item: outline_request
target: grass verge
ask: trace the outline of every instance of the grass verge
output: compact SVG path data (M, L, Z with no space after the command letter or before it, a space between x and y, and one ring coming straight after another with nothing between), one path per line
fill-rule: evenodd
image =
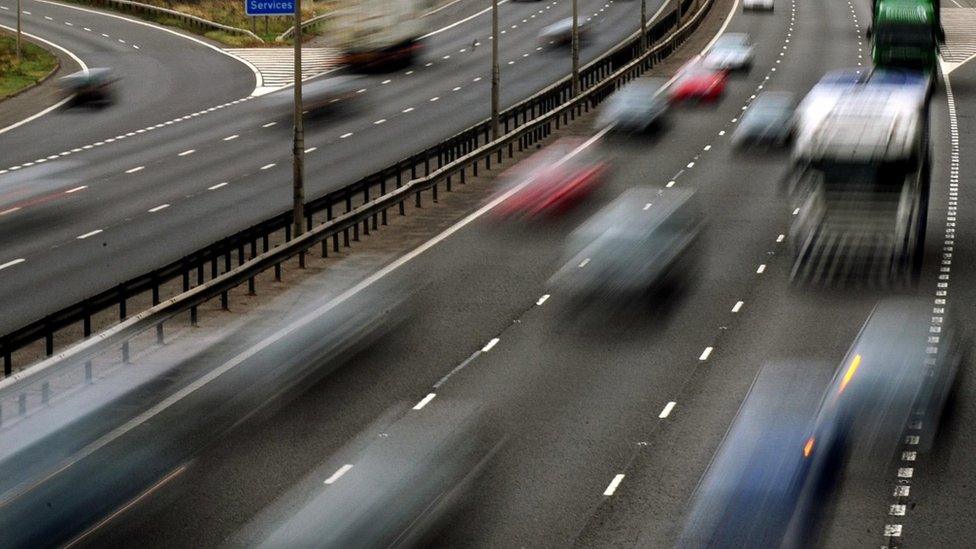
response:
M137 0L142 3L173 10L225 25L252 31L263 39L265 43L256 40L248 35L205 28L169 15L146 12L137 9L133 10L98 0L72 0L78 3L100 8L117 10L150 21L205 36L230 47L239 47L275 45L274 39L292 25L292 18L288 16L279 16L251 18L245 14L244 2L240 0L198 0L194 1L154 0ZM335 7L335 1L315 1L311 8L303 7L303 20L319 15Z
M16 40L14 36L5 33L0 35L0 100L13 95L37 83L57 68L58 62L56 57L42 48L26 40L22 41L22 55L19 61L16 55Z

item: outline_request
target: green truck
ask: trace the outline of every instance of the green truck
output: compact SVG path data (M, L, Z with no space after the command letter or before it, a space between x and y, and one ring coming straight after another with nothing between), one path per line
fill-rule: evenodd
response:
M872 59L875 66L911 68L932 71L936 68L939 43L945 41L941 23L939 5L939 0L874 0L873 5L871 36L872 42Z

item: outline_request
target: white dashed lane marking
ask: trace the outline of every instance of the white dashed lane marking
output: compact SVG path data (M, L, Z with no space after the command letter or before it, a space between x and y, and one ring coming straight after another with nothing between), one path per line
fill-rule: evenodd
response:
M343 475L353 468L353 464L345 464L339 468L336 472L324 481L324 484L332 484L339 480Z

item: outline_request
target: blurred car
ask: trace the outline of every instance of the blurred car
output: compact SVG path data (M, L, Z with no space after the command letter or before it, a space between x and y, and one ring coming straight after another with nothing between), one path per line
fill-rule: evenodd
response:
M932 446L944 408L953 387L960 363L959 335L945 312L933 317L931 300L923 297L884 299L876 305L838 369L827 393L821 415L831 415L848 424L852 441L852 456L858 466L869 470L881 460L888 460L901 446L902 434L908 429L919 436L918 450L926 451ZM913 417L924 417L922 425L911 426ZM930 328L934 323L940 330L934 333Z
M681 285L690 273L696 257L693 249L698 240L702 225L701 212L694 191L686 188L660 189L649 187L635 187L626 191L575 230L568 240L565 254L568 259L563 267L550 280L551 285L581 299L640 299L653 296L660 290L668 290Z
M787 143L791 138L793 130L792 125L795 103L793 94L786 92L765 92L756 97L742 116L731 138L733 144L737 146L743 146L747 144L770 144L781 146Z
M549 44L558 46L571 44L572 40L572 30L573 22L572 18L565 18L543 28L539 33L538 40L540 44ZM577 30L580 42L584 42L588 37L590 30L590 24L582 19L578 19L577 26Z
M302 84L302 95L303 107L305 111L312 112L328 109L341 101L357 98L357 91L363 88L363 78L358 76L345 75L314 79ZM270 94L266 101L269 107L277 112L287 112L294 104L294 90L290 87Z
M583 147L584 139L563 138L504 172L501 177L500 194L511 194L493 210L493 216L500 219L525 218L557 214L569 209L588 196L604 183L610 166L595 147Z
M743 0L743 10L759 10L774 11L774 0Z
M668 89L669 99L673 102L696 101L703 101L713 103L719 100L724 93L727 80L727 71L713 69L697 63L692 63L681 69L677 78Z
M754 58L754 49L750 42L750 36L745 33L729 33L721 36L705 55L702 62L706 66L716 70L745 71L751 70Z
M615 130L644 132L661 123L669 105L666 97L659 82L644 80L639 80L622 88L610 97L597 119L596 125L599 129L613 124Z
M333 548L426 547L439 528L469 502L477 481L507 438L480 406L464 401L445 399L436 406L425 408L422 414L412 414L385 425L380 436L371 431L355 449L355 463L336 477L334 465L325 464L260 513L236 537L232 546L279 548Z
M836 487L843 461L845 439L837 424L825 421L816 432L813 423L826 379L814 365L791 362L772 362L763 365L692 497L692 503L676 547L684 549L761 547L765 548L800 547L822 519L823 502Z
M114 85L118 80L111 68L90 68L59 78L59 86L65 95L72 97L72 102L76 104L91 103L109 103L115 100Z

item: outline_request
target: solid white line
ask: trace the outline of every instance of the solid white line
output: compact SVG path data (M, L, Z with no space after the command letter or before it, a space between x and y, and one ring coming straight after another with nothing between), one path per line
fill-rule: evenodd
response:
M731 9L719 30L712 39L701 51L701 55L704 55L714 44L725 31L734 16L738 12L737 8L740 0L735 0L735 1Z
M144 166L140 166L125 171L126 174L130 174L138 172L144 169Z
M413 410L420 410L424 408L427 404L435 398L436 394L434 393L430 393L416 404L413 408Z
M709 346L704 349L699 358L700 361L704 361L708 359L713 350L713 347Z
M542 305L550 298L550 294L545 294L539 298L536 303L537 307Z
M227 183L229 182L224 182L208 187L208 190L215 190L223 187L229 184Z
M666 405L660 413L659 418L663 419L668 417L675 406L677 402L671 401L666 404Z
M482 348L482 352L486 352L490 351L493 347L499 343L500 339L496 337L491 340Z
M14 260L6 262L7 263L0 264L0 270L2 270L10 267L16 265L26 262L26 259L22 258L19 258Z
M0 135L43 116L61 107L69 101L72 97L67 97L55 104L16 123L0 129ZM22 32L23 36L42 42L63 52L79 64L82 70L88 70L89 67L75 54L61 46L35 35L26 32ZM0 24L0 28L4 29L15 34L17 29Z
M336 472L324 481L325 484L333 484L347 472L354 467L352 464L345 464L339 468Z
M76 238L80 240L86 239L92 236L102 233L103 231L102 229L98 229L81 235Z
M263 79L260 72L254 65L245 59L232 54L218 47L204 41L170 29L144 21L119 15L109 13L49 0L35 0L38 2L62 7L100 16L122 20L130 23L155 29L193 42L236 60L247 66L251 70L255 77L255 88L259 88L263 86Z
M88 186L84 185L83 186L79 186L65 191L65 194L71 194L88 188Z
M256 343L230 360L205 374L160 402L101 437L66 460L65 468L91 455L164 411L286 336L314 322L323 315L448 238L522 190L534 181L530 177L521 183L511 188L474 212L468 215L433 238L397 259L328 302L314 309ZM554 168L570 160L604 136L612 127L606 127L552 164ZM16 374L0 382L0 389L7 383L14 383L24 378ZM44 370L44 364L32 367L28 372L39 372Z
M265 165L260 168L260 170L266 170L271 168L275 166L277 164L275 163L270 163L266 165Z
M194 149L189 149L178 154L178 156L182 157L185 156L192 154L197 151Z
M603 494L605 496L612 496L626 475L622 474L617 474L613 479L605 490Z
M734 313L739 312L739 311L744 304L744 302L742 301L737 301L735 305L732 307L731 311Z
M147 211L150 213L155 213L167 208L171 205L167 204L162 204L162 205L152 208Z
M420 37L419 40L423 40L438 34L462 24L468 21L491 11L493 7L489 7L472 15L444 27L431 32ZM507 2L507 0L499 0L497 5L499 6Z

